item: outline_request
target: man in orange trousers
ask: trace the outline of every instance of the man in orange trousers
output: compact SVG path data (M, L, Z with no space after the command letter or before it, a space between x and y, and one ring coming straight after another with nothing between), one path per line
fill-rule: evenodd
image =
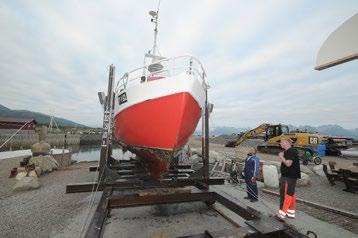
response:
M300 165L298 153L296 149L292 148L292 140L289 138L282 138L280 142L280 146L285 150L279 153L279 157L282 163L281 164L280 195L280 209L277 215L278 218L284 220L286 216L289 218L295 218L296 198L295 191L296 183L297 179L301 178Z

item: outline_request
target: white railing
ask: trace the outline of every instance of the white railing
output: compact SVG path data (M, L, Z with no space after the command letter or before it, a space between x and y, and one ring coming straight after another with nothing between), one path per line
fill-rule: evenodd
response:
M207 84L205 80L206 76L205 70L203 66L199 60L192 56L180 56L172 58L167 58L145 66L137 68L124 74L119 80L116 85L115 92L117 93L126 89L126 88L141 84L142 83L146 83L150 77L171 77L180 74L184 72L188 74L192 75L204 83ZM162 69L154 70L150 68L156 65L163 66Z

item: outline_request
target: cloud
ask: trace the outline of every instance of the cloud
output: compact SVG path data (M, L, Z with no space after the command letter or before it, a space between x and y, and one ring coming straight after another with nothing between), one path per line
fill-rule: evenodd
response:
M265 121L289 124L308 124L315 125L333 123L352 128L357 127L358 115L352 108L357 108L357 61L327 71L317 72L313 70L316 54L321 44L328 35L346 19L355 13L358 6L357 1L347 1L343 4L331 1L238 1L234 0L214 1L161 1L159 32L159 50L165 56L192 54L201 59L206 68L211 86L209 98L215 105L212 121L217 126L253 127ZM56 116L64 117L83 124L101 126L102 110L97 101L97 91L106 91L108 75L108 65L115 64L117 79L125 72L142 64L144 52L151 48L153 26L150 22L148 11L156 8L157 0L140 2L107 0L99 2L94 1L48 1L39 3L35 1L10 1L0 3L0 103L11 108L32 110L47 113L53 109Z

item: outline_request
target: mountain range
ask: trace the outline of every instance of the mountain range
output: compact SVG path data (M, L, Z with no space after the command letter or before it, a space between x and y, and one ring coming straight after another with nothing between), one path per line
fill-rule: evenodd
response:
M316 127L311 126L307 125L303 126L298 126L288 125L290 131L300 130L301 131L313 132L317 132L323 135L336 136L358 138L358 128L354 129L346 129L338 125L324 125ZM229 135L234 133L236 134L247 131L254 128L250 128L222 127L213 127L211 128L210 129L210 135L216 135L214 136L225 135ZM199 135L201 134L201 130L197 130L194 134Z
M52 116L41 113L25 110L13 110L6 107L0 104L0 117L22 118L27 118L36 120L38 124L47 125L50 123L51 117ZM68 120L63 118L55 117L54 118L56 122L59 127L87 127L87 126Z
M316 127L310 126L309 125L301 126L288 125L290 130L292 131L296 130L312 132L317 132L323 135L338 136L347 137L358 138L358 128L354 129L346 129L338 125L324 125ZM13 110L6 107L0 104L0 117L25 118L32 118L36 120L40 124L49 125L52 116L41 113L25 110ZM229 135L234 133L238 134L238 133L253 129L248 127L224 127L210 127L210 135L216 135L214 136L223 135ZM60 127L87 127L87 126L65 119L64 118L54 117L55 120ZM195 134L200 135L201 133L201 129L195 131Z
M294 127L296 126L289 125L289 128L291 131L296 130L312 132L317 132L323 135L336 136L358 138L358 128L352 129L346 129L338 125L334 124L332 125L322 125L317 127L309 126L309 125Z

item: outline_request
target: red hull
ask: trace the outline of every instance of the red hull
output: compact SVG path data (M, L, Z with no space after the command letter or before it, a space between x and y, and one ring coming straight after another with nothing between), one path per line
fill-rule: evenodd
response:
M151 174L155 177L158 177L164 173L169 165L169 161L166 155L185 145L189 138L193 133L200 118L201 112L199 105L189 93L179 93L146 101L141 103L128 107L116 115L115 120L115 138L122 143L128 146L131 151L144 159L148 160Z

